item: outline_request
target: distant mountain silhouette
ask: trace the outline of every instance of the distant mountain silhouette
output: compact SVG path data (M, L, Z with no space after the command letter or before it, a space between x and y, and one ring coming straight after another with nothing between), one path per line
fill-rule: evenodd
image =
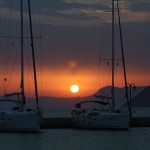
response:
M87 100L91 97L79 97L63 98L47 97L41 97L39 98L40 100L40 104L42 107L43 108L73 108L74 104L81 101Z
M43 108L73 108L76 103L87 100L99 100L100 98L95 97L95 95L99 96L100 95L107 96L111 96L111 86L107 86L107 87L102 88L95 93L95 94L85 97L77 97L63 98L47 97L42 97L38 98L40 99L40 104L42 107ZM124 88L121 88L115 87L115 91L116 99L115 97L116 107L119 108L127 102L125 96L125 92ZM135 90L137 91L132 91L132 95L133 97L140 93L144 88L145 87L139 87Z
M111 96L111 86L107 86L107 87L102 88L95 93L95 94L85 97L76 97L64 98L48 97L44 97L44 96L39 98L39 103L42 108L69 108L69 109L73 108L75 104L82 101L91 100L103 100L105 99L101 99L94 96L96 95L97 96L101 95L104 96ZM150 106L150 86L148 87L137 87L135 91L132 88L132 98L133 96L132 102L133 106L144 107L148 106L149 108ZM115 99L116 107L119 108L122 106L127 106L127 102L125 96L125 90L126 89L122 88L115 87ZM26 98L27 104L27 108L30 107L35 107L36 105L36 101L31 98ZM2 100L3 98L4 97L0 97Z
M141 92L132 99L132 106L135 107L150 107L150 86L147 87L142 90L142 92Z

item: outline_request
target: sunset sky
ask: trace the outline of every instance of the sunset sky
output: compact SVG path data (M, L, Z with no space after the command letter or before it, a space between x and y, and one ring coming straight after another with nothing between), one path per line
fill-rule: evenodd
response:
M105 69L110 67L110 62L102 62L103 66L101 69L108 75L98 71L99 58L110 58L108 54L109 50L111 54L111 0L31 0L31 5L33 21L33 28L35 39L35 48L37 68L38 83L39 95L48 96L60 97L87 96L93 94L100 88L104 86L110 85L110 77L106 77L111 73ZM145 86L150 85L150 0L121 0L120 3L121 18L123 34L124 48L127 72L127 77L128 83L134 83L138 86ZM11 38L4 42L2 38L4 36L19 36L19 21L20 17L19 10L19 0L0 0L0 31L1 41L0 55L1 59L0 62L2 66L0 66L0 90L2 95L5 91L17 91L20 85L19 58L19 51L18 53L19 45L17 39ZM32 77L27 77L30 73L31 67L26 67L26 95L32 95ZM76 93L70 93L70 86L74 84L79 85L80 90ZM24 0L25 8L25 15L24 20L28 24L26 12L26 0ZM120 73L118 76L119 82L116 78L116 82L120 87L121 85ZM27 59L26 66L29 62L30 54L24 55ZM29 39L25 39L25 44L30 43ZM119 59L119 52L116 52L117 59ZM25 34L26 38L30 34L26 32ZM10 29L6 24L11 25ZM101 53L105 51L105 56ZM5 77L8 81L3 81ZM27 25L24 24L26 31ZM103 81L103 83L99 83L99 81ZM41 39L37 38L41 36Z

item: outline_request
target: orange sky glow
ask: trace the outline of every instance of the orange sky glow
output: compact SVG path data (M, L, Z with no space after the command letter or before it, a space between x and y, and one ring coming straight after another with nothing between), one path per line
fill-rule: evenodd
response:
M50 72L46 71L42 73L42 78L41 75L38 75L38 84L39 96L46 96L59 97L57 98L64 97L78 97L88 96L93 94L99 90L101 88L106 86L111 85L111 78L106 76L101 77L101 79L99 79L98 75L95 73L89 71L84 74L84 75L80 73L76 75L70 75L66 73L62 73L62 71L60 74L56 71L52 71ZM15 75L15 77L13 76L11 77L7 88L6 89L6 85L8 81L2 81L1 88L0 86L1 91L1 95L3 95L6 90L7 93L12 92L17 92L21 89L19 89L20 85L20 80L19 82L20 77ZM129 83L133 82L134 83L138 86L149 86L150 84L148 78L149 80L149 75L145 74L140 75L130 74L130 77L128 74L128 81ZM30 97L34 97L33 82L33 78L31 77L26 77L25 82L25 89L26 95ZM79 92L75 93L70 92L70 86L74 84L77 84L80 88ZM124 85L123 81L120 79L123 78L118 76L115 82L117 87L123 87Z

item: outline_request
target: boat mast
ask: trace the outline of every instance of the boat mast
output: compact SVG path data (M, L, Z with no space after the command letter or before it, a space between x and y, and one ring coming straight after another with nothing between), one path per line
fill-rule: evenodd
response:
M117 1L117 9L118 15L119 27L120 37L121 47L122 55L123 67L124 75L125 89L126 95L128 106L129 109L129 102L128 91L127 82L126 69L125 65L124 52L123 40L122 33L121 22L120 15L119 4L118 0Z
M20 25L21 33L21 89L22 103L22 110L24 107L25 102L26 104L25 100L24 85L24 54L23 39L23 31L24 33L23 28L23 0L20 0L20 10L21 14L20 12L21 22L21 27Z
M34 77L34 82L35 92L37 107L37 111L39 109L38 94L37 82L36 71L35 59L34 46L33 35L32 24L31 11L30 4L30 0L28 0L28 4L29 14L30 30L31 40L32 54L33 65Z
M115 71L114 66L114 62L115 60L114 61L115 52L114 48L115 49L114 41L115 43L114 38L114 18L115 20L114 15L114 8L115 4L114 6L114 0L112 0L112 92L111 90L112 94L112 110L114 110L115 106L115 97L114 84L115 84L114 81L115 83L114 78L114 69Z

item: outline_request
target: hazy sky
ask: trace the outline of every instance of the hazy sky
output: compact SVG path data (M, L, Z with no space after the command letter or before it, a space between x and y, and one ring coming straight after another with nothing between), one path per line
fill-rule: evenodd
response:
M35 0L31 0L31 5L32 11L34 36L38 37L41 35L43 39L35 39L36 55L38 67L38 78L40 93L42 88L43 95L61 97L90 95L96 91L102 86L109 85L110 83L109 78L100 77L104 80L102 85L97 86L98 74L98 66L99 58L103 58L102 49L103 49L107 55L110 49L111 51L111 0ZM129 83L133 82L137 85L150 85L150 29L150 0L122 0L120 3L121 18L123 34L124 46L126 63L127 73L127 78ZM20 17L19 8L19 0L0 0L0 35L4 36L9 33L12 37L13 34L18 35L19 31L19 25L17 25ZM11 47L9 60L13 61L16 67L19 57L16 50L20 47L16 43L15 39L11 39L7 47ZM17 90L15 82L19 83L19 73L10 78L9 89L12 85ZM74 95L68 90L71 84L78 84L80 87L80 91ZM1 64L6 63L6 51L3 55L2 49L6 48L1 40ZM6 74L1 73L1 88L3 92L4 86L3 79ZM5 33L6 23L12 26ZM6 68L1 67L1 72L6 71ZM24 0L25 8L26 11L26 0ZM25 14L24 20L27 20L26 13ZM11 74L12 69L6 73ZM116 52L117 58L119 53ZM8 20L11 18L12 22ZM104 71L108 74L110 72ZM11 84L12 80L14 84ZM117 40L117 33L116 38Z

